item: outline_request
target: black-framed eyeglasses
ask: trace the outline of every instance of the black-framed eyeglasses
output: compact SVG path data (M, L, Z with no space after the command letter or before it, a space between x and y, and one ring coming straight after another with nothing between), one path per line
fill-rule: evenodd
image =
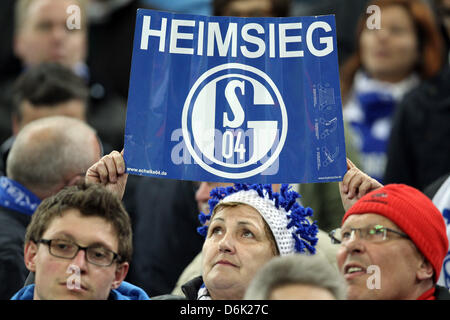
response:
M392 233L404 238L409 239L408 235L398 231L385 227L381 225L377 224L363 228L338 228L331 231L329 235L333 244L344 244L354 239L357 230L358 232L359 238L371 242L382 242L391 239L388 233Z
M88 262L98 266L107 267L111 265L115 260L119 260L120 256L116 253L102 246L98 245L94 245L86 247L82 247L74 242L68 240L56 239L41 239L36 243L42 243L47 245L49 249L49 253L53 256L60 258L67 259L73 259L77 255L80 250L84 250L86 254L86 259Z

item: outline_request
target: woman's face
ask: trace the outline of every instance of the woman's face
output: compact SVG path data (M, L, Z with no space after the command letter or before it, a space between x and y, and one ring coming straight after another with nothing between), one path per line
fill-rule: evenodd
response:
M370 76L381 81L394 82L400 81L407 77L413 70L419 58L419 45L415 27L412 18L406 9L398 5L393 5L381 9L381 29L370 29L365 27L360 38L361 58L363 66Z
M275 255L271 235L267 234L264 221L260 214L252 207L245 205L239 205L232 207L224 207L216 212L213 216L208 229L207 237L203 246L203 279L213 299L242 299L250 282L258 270Z

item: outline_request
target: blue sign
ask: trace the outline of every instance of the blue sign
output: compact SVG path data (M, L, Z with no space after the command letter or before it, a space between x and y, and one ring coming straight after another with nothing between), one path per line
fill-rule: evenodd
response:
M338 67L335 20L332 16L274 18L246 18L205 16L171 13L149 10L138 10L136 22L126 122L124 155L128 173L174 179L225 182L269 183L300 183L340 181L346 171L346 159Z

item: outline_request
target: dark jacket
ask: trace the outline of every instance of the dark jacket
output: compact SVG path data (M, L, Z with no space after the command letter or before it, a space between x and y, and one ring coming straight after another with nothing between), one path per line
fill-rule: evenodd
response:
M164 294L172 291L176 284L179 277L185 268L201 250L204 240L195 230L200 224L198 217L198 211L193 183L189 181L183 181L135 176L129 176L129 182L136 182L131 180L138 180L133 193L129 189L125 193L124 202L133 219L134 236L133 241L134 248L132 261L129 274L126 280L141 287L152 296Z
M384 183L404 183L422 190L436 179L450 171L450 69L448 65L438 76L431 80L423 83L420 87L408 94L397 108L393 123L388 154L388 159Z
M450 300L450 294L449 289L438 285L437 284L435 288L435 292L434 296L436 297L436 300Z
M203 283L202 275L191 280L181 287L182 290L188 300L197 300L198 294L198 292L200 288L204 282Z
M203 283L202 275L197 277L189 281L181 287L182 290L185 296L180 296L169 294L162 295L151 297L151 300L197 300L198 294L198 292Z
M443 184L448 178L450 174L450 173L449 173L440 177L432 183L425 188L423 192L426 195L432 200L435 195L441 187Z
M32 217L0 206L0 300L10 299L16 291L22 288L28 273L24 261L23 251L24 249L24 240L26 229Z

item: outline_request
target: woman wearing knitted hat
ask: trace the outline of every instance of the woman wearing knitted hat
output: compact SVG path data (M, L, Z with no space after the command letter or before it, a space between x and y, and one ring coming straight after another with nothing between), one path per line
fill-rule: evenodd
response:
M276 256L284 256L295 253L314 254L316 250L318 226L307 219L314 211L310 208L304 208L295 200L300 196L287 185L282 185L279 193L273 192L271 185L257 185L236 184L229 187L218 187L210 193L211 197L208 202L209 214L200 213L200 220L203 225L209 219L209 224L199 228L199 232L206 237L202 252L203 256L202 276L192 280L181 288L188 299L242 299L249 284L255 274L271 259ZM357 169L352 162L348 160L348 171L341 186L343 206L347 209L366 193L381 186L378 182Z
M330 235L334 241L341 244L337 257L338 266L348 285L347 294L347 299L450 299L450 295L447 289L436 286L444 258L448 249L448 242L445 223L441 213L425 195L416 189L406 185L398 184L391 184L373 191L360 198L346 213L343 219L341 228L333 231ZM347 179L352 176L347 173ZM341 194L344 200L346 195Z

